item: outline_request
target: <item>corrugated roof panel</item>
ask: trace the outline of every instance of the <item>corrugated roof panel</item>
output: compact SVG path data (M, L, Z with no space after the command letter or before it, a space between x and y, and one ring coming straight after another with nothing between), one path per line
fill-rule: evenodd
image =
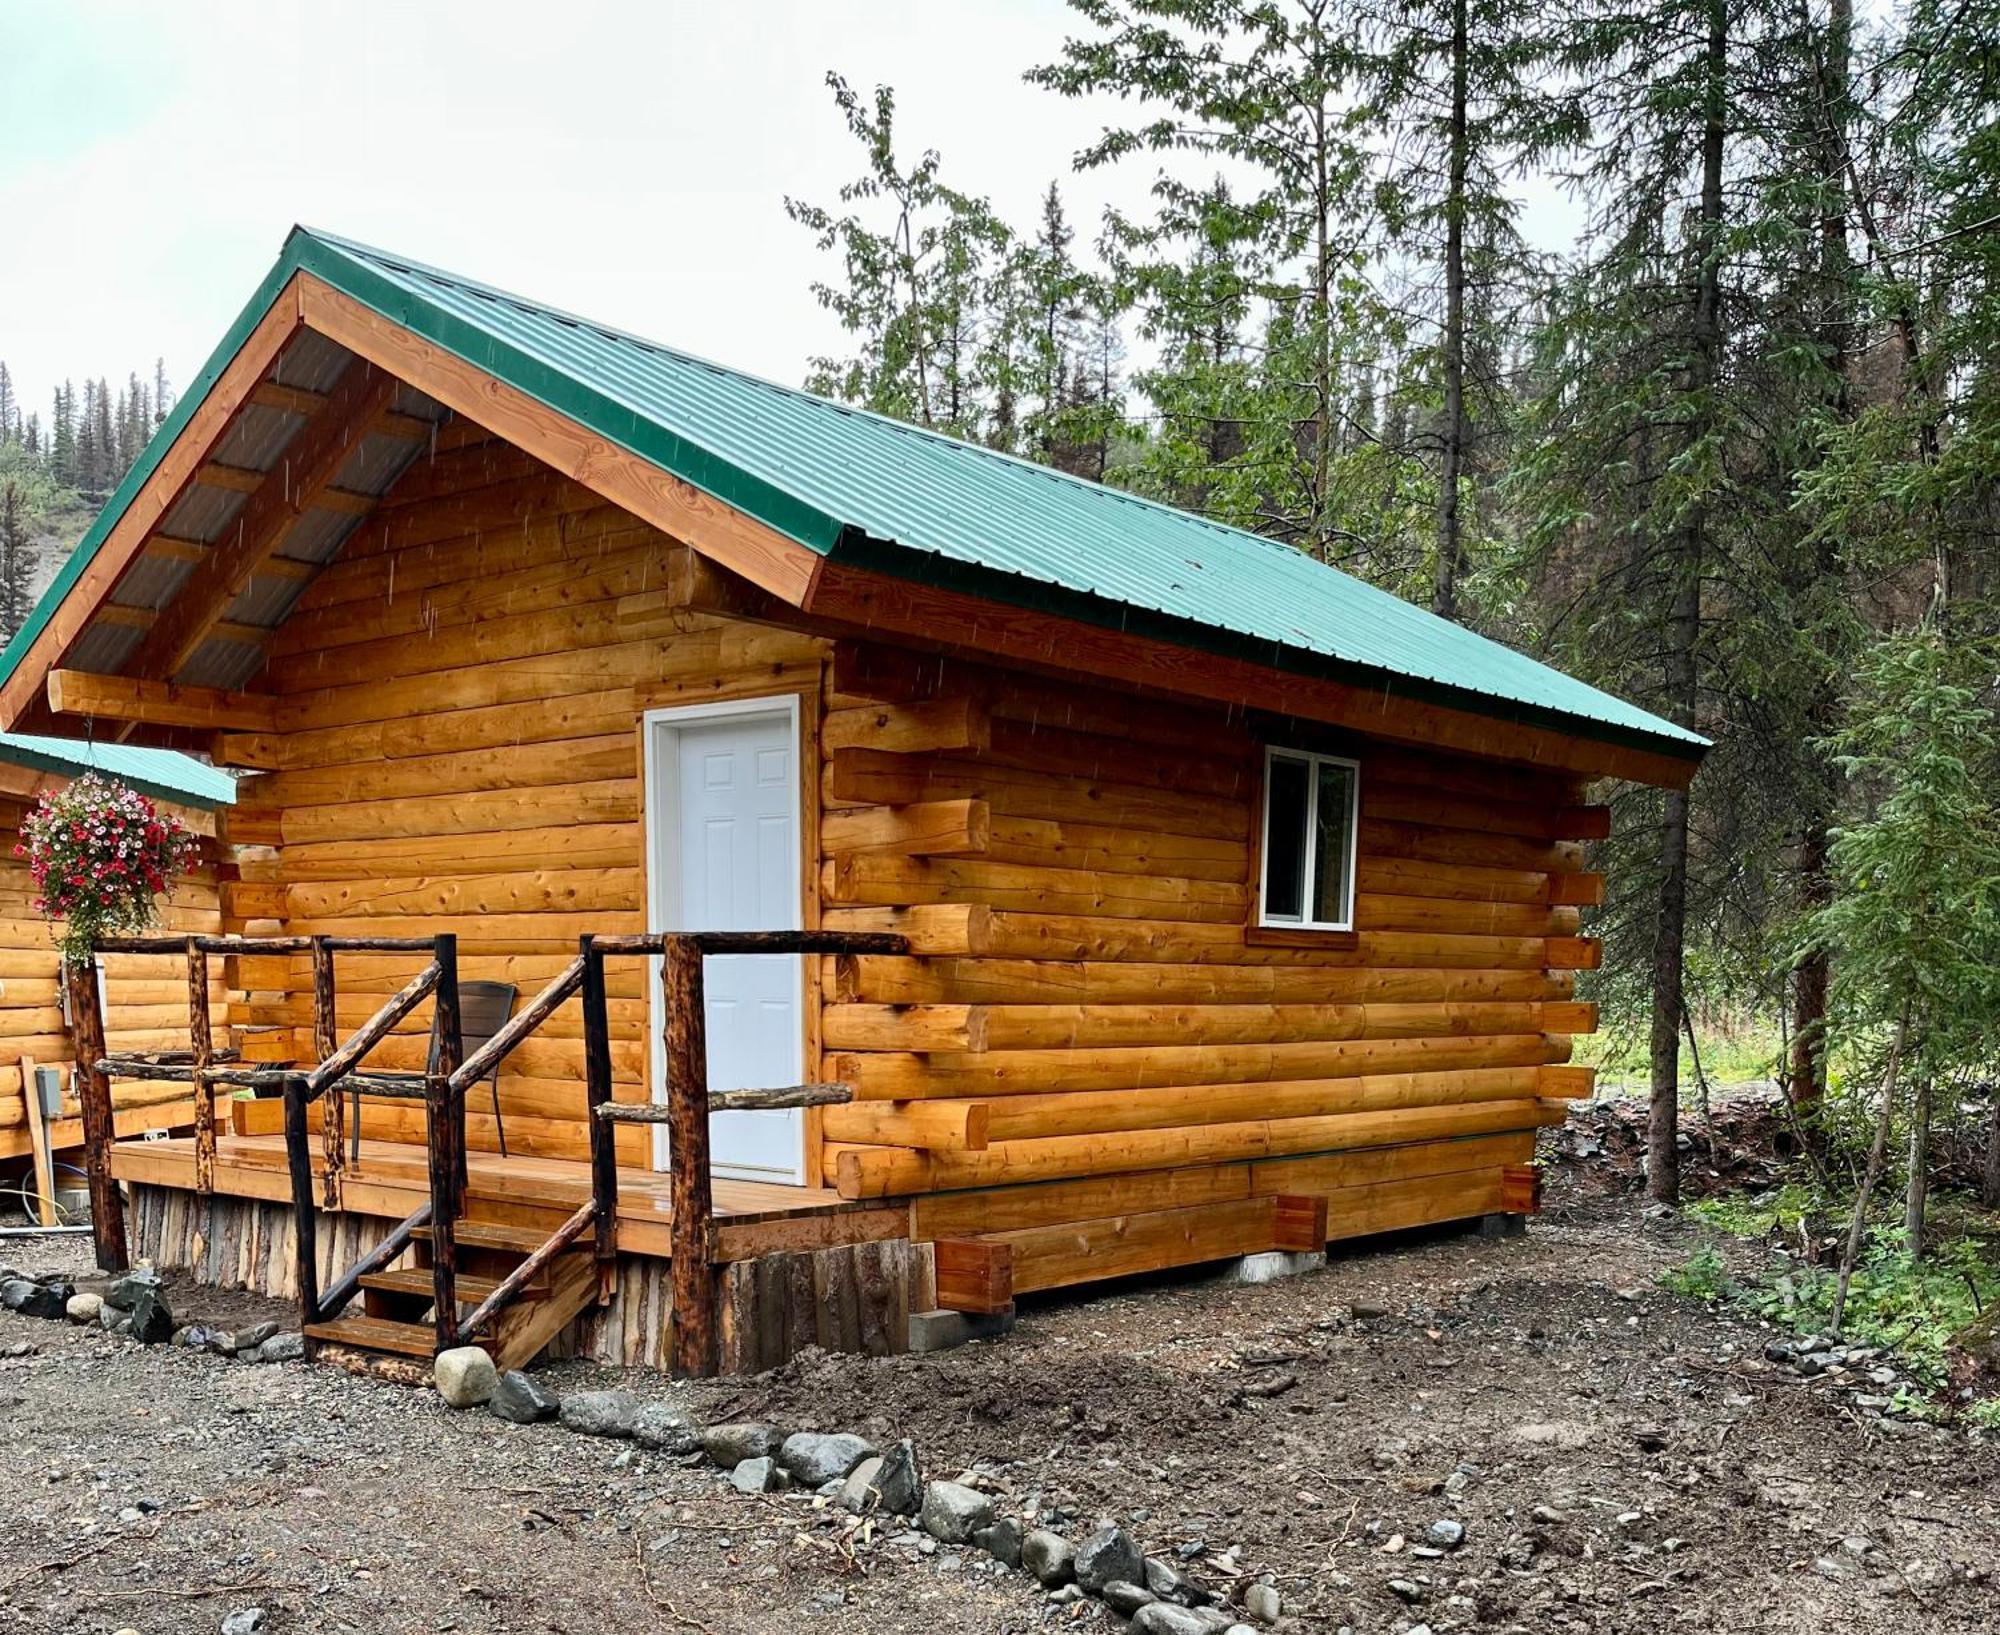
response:
M212 541L220 536L241 510L248 497L243 493L215 486L193 483L170 509L159 530L172 537L202 541Z
M157 610L163 608L186 581L196 564L193 560L177 559L150 552L137 557L119 581L110 599L118 604Z
M96 620L80 635L67 661L74 668L96 674L117 674L145 636L143 629Z
M227 622L273 628L279 624L303 592L308 581L289 574L254 574L233 600L224 616Z
M297 560L323 563L329 560L348 536L364 519L351 513L309 508L299 516L288 530L276 554Z
M392 317L422 330L425 310L487 338L470 360L496 374L533 376L537 394L596 430L744 509L760 512L756 496L775 491L827 526L786 529L821 554L843 554L851 533L899 551L1107 602L1371 670L1697 749L1700 737L1282 545L1178 510L755 378L360 245L300 231L293 239L314 269L380 310L388 284ZM904 559L895 568L922 577L921 564Z
M351 492L378 496L384 493L421 452L424 446L408 439L377 435L366 437L349 453L332 485Z
M272 377L277 383L313 391L328 391L337 382L353 355L338 343L313 330L299 332L288 344L272 369Z
M221 464L259 471L269 471L306 422L304 416L252 403L240 411L217 444L210 458Z
M26 734L0 733L0 759L75 776L95 770L175 800L210 806L233 803L235 783L231 775L176 752L101 741L60 739Z
M264 650L260 647L222 637L210 637L201 644L174 678L182 684L232 690L242 686L261 670L265 661Z

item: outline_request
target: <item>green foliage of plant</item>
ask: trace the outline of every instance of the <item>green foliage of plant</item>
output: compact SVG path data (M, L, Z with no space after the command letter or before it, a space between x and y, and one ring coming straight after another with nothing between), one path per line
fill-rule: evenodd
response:
M1662 1274L1659 1280L1662 1286L1677 1294L1707 1302L1715 1302L1724 1298L1731 1286L1720 1254L1713 1245L1703 1245L1684 1264Z
M1984 1398L1970 1405L1965 1411L1963 1417L1966 1424L1973 1428L1985 1431L2000 1432L2000 1396Z
M1750 1239L1763 1238L1778 1232L1790 1237L1800 1222L1815 1212L1816 1200L1810 1189L1801 1182L1790 1181L1771 1191L1754 1195L1727 1194L1697 1201L1688 1207L1687 1214L1734 1237Z

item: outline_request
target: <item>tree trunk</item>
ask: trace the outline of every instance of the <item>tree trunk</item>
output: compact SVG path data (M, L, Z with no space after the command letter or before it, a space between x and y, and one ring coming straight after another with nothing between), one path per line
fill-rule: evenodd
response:
M1439 484L1437 556L1432 609L1440 618L1455 619L1458 614L1459 582L1464 564L1460 495L1468 431L1464 392L1465 324L1464 231L1469 148L1468 93L1469 63L1467 0L1453 0L1451 62L1452 98L1449 122L1444 261L1445 317L1443 340L1443 445Z
M1907 1251L1913 1261L1922 1259L1924 1251L1924 1231L1927 1201L1933 1085L1927 1075L1918 1086L1909 1140L1905 1217Z
M1875 1132L1851 1220L1839 1268L1835 1297L1829 1324L1832 1334L1838 1339L1842 1329L1851 1279L1865 1236L1868 1207L1884 1167L1892 1125L1900 1067L1909 1027L1909 1012L1907 1003L1899 1019L1887 1064Z
M1786 1078L1787 1096L1794 1107L1803 1110L1818 1106L1825 1092L1825 1032L1831 973L1830 958L1825 948L1813 948L1801 957L1791 974L1793 1024ZM1810 798L1799 841L1800 900L1803 913L1812 914L1831 901L1831 883L1828 871L1830 805ZM1815 798L1822 780L1816 777L1812 781Z
M1989 1209L2000 1209L2000 1088L1994 1091L1994 1103L1987 1139L1980 1194L1982 1204Z
M1662 816L1658 920L1654 950L1649 1137L1649 1191L1656 1200L1673 1203L1679 1199L1678 1121L1679 1026L1684 1003L1683 962L1688 894L1689 796L1685 790L1672 790L1665 797ZM1724 0L1710 0L1702 138L1702 182L1688 370L1688 399L1698 409L1690 432L1697 442L1711 434L1706 407L1719 377L1721 350L1721 236L1727 101L1727 9ZM1706 514L1698 501L1681 521L1673 566L1674 592L1665 634L1664 691L1669 708L1681 725L1692 726L1698 711L1697 668Z

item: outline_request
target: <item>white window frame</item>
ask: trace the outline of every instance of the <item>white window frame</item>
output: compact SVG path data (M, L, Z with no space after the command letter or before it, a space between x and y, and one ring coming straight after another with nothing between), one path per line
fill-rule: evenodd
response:
M1353 758L1269 744L1265 749L1263 789L1259 815L1258 927L1283 930L1353 932L1357 874L1361 765ZM1268 907L1268 884L1271 855L1270 806L1273 764L1281 759L1305 763L1308 770L1305 845L1301 883L1302 914L1298 917L1273 916ZM1350 913L1343 923L1304 918L1304 906L1311 903L1316 870L1319 829L1317 809L1320 789L1320 768L1326 764L1347 768L1352 777L1354 796L1347 823L1345 896Z

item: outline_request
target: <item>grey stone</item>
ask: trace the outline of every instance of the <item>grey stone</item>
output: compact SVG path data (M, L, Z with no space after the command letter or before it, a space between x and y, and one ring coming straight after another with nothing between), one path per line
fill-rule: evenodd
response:
M1429 1544L1441 1550L1456 1550L1463 1542L1467 1533L1463 1524L1452 1518L1440 1518L1432 1523L1427 1530L1426 1539Z
M138 1285L130 1307L133 1337L148 1345L164 1342L172 1336L177 1325L163 1289L155 1282Z
M632 1421L632 1436L641 1445L651 1450L676 1455L691 1453L701 1446L701 1434L683 1412L666 1403L654 1402L640 1406Z
M300 1331L282 1331L273 1335L259 1346L256 1353L256 1360L267 1363L275 1363L302 1359L304 1355L304 1337Z
M92 1293L78 1293L70 1297L65 1306L65 1313L70 1320L83 1325L97 1322L104 1303L100 1296Z
M280 1332L282 1325L275 1321L261 1320L247 1325L236 1332L236 1348L239 1354L255 1350Z
M259 1635L268 1628L266 1614L262 1607L250 1607L233 1612L224 1618L221 1625L221 1635Z
M1022 1564L1045 1588L1066 1584L1075 1577L1075 1548L1060 1535L1044 1529L1035 1529L1026 1534L1022 1547Z
M108 1304L104 1304L100 1308L98 1315L99 1326L106 1331L117 1332L120 1323L129 1326L129 1315Z
M1523 1236L1527 1233L1527 1216L1516 1213L1490 1213L1479 1218L1474 1227L1480 1237L1488 1239L1499 1239Z
M1156 1598L1173 1601L1189 1606L1204 1605L1214 1600L1213 1593L1184 1574L1171 1564L1157 1558L1147 1558L1145 1584Z
M1103 1587L1101 1598L1111 1610L1129 1619L1142 1608L1152 1604L1159 1598L1151 1591L1124 1580L1113 1580Z
M102 1293L105 1303L123 1311L131 1311L142 1289L158 1289L160 1285L159 1275L151 1269L142 1267L125 1273L113 1279Z
M848 1433L829 1434L801 1432L784 1439L778 1454L779 1464L798 1485L815 1488L830 1480L844 1480L862 1460L876 1453L876 1449L862 1438Z
M1046 1600L1054 1605L1066 1605L1076 1603L1085 1599L1085 1594L1080 1587L1072 1582L1061 1586L1053 1590L1047 1595Z
M493 1393L486 1404L489 1413L510 1423L525 1424L542 1422L554 1417L559 1409L558 1397L529 1375L519 1370L510 1370L500 1375Z
M1102 1523L1075 1551L1076 1580L1090 1593L1099 1594L1106 1583L1116 1580L1139 1583L1145 1580L1145 1560L1137 1545L1124 1530L1107 1521Z
M786 1473L769 1455L742 1460L732 1471L730 1480L733 1487L743 1493L759 1493L781 1491L791 1484Z
M1163 1601L1156 1601L1139 1609L1132 1620L1132 1629L1143 1635L1220 1635L1232 1621L1227 1615L1210 1608L1190 1608Z
M853 1514L864 1514L876 1508L879 1502L878 1480L883 1461L879 1456L872 1456L863 1460L838 1487L837 1498L842 1507Z
M875 1481L879 1496L878 1505L883 1512L896 1515L916 1515L920 1508L923 1488L920 1460L913 1443L906 1438L893 1445L882 1459Z
M1277 1250L1246 1255L1228 1265L1219 1276L1222 1283L1234 1285L1263 1285L1324 1269L1328 1261L1324 1252L1296 1252Z
M733 1422L709 1426L701 1434L701 1445L709 1460L719 1468L733 1471L743 1460L776 1456L784 1438L773 1425L750 1422Z
M51 1284L26 1283L24 1296L17 1302L11 1300L7 1303L24 1316L46 1319L59 1319L65 1316L67 1302L73 1293L73 1287L64 1281ZM171 1333L172 1326L170 1322L166 1333Z
M483 1405L492 1398L499 1385L499 1377L491 1356L480 1346L461 1346L438 1352L433 1365L434 1382L441 1397L454 1409L463 1409Z
M1016 1318L1011 1307L1000 1314L970 1314L945 1309L911 1313L908 1324L908 1351L919 1354L945 1350L975 1341L997 1339L1012 1331Z
M947 1544L964 1544L970 1542L975 1532L990 1525L993 1517L991 1498L977 1491L954 1482L934 1481L926 1486L920 1513L920 1524L927 1533Z
M559 1408L560 1421L565 1428L582 1435L621 1439L632 1438L639 1405L632 1393L621 1390L601 1390L570 1393L562 1399Z
M1014 1517L1000 1517L989 1526L978 1529L973 1535L972 1543L1008 1567L1018 1569L1022 1564L1023 1527Z
M1410 1604L1420 1603L1427 1597L1424 1587L1411 1580L1398 1578L1388 1580L1388 1588L1401 1599Z
M1243 1599L1244 1610L1257 1622L1268 1626L1277 1624L1283 1613L1282 1601L1278 1591L1271 1585L1253 1582L1246 1590Z

